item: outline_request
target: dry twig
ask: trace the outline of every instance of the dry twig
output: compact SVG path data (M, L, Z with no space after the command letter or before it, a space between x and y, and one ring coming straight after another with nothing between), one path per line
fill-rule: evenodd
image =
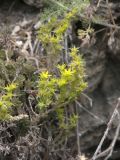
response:
M102 138L93 156L91 160L95 160L108 154L108 155L105 160L106 160L112 155L113 149L115 145L115 143L119 135L120 125L120 123L118 125L117 130L116 128L116 133L114 137L113 141L110 147L104 151L102 152L101 153L101 148L104 142L108 135L108 133L111 128L111 126L116 115L118 115L118 108L120 105L120 99L119 97L117 104L111 117L109 123L108 121L107 129L106 129ZM120 121L120 117L119 118L118 116L119 120Z

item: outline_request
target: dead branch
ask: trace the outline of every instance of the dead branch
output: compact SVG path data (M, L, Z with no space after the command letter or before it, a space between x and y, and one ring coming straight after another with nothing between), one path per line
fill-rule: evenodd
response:
M110 119L110 120L107 125L107 129L106 129L102 138L93 156L91 160L95 160L100 157L104 156L109 153L108 157L111 156L111 155L113 151L114 146L117 138L118 138L118 133L120 129L120 126L118 125L114 139L114 140L111 146L112 146L112 148L110 147L106 150L101 153L101 148L105 140L108 135L109 130L111 129L111 125L112 125L114 119L118 112L118 108L120 104L120 98L118 98L118 101L113 113ZM110 150L110 154L109 152Z
M78 152L78 156L81 157L82 156L81 152L80 143L80 138L79 134L80 136L79 131L79 119L78 117L76 130L77 142ZM79 112L78 111L78 103L76 102L75 101L77 116Z
M76 101L76 104L79 105L77 106L81 108L90 115L97 120L102 121L100 122L105 123L104 120L103 120L91 112L80 104L80 102Z

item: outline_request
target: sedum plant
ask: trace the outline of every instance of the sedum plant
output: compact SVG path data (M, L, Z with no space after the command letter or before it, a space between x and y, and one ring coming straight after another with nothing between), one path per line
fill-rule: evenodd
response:
M78 49L74 47L75 48L72 48L70 53L71 59L71 61L68 66L64 64L60 65L58 65L58 68L60 73L60 77L57 82L58 83L59 91L60 89L59 101L62 102L60 101L65 101L67 99L69 101L74 99L85 89L87 85L85 81L84 82L85 73L84 66L84 62L81 56L76 54L78 54Z
M49 45L54 47L54 49L61 49L61 45L60 43L63 38L63 35L69 27L72 20L74 19L77 12L77 9L73 9L72 11L67 13L62 20L57 20L57 18L55 17L51 18L49 22L46 25L46 23L41 25L39 30L38 33L38 37L42 43L44 47L48 47Z
M73 102L84 90L87 86L87 84L85 81L85 76L84 61L80 55L79 56L79 52L78 48L74 47L70 49L69 54L69 63L66 63L63 61L58 64L56 58L59 59L60 55L64 53L62 43L63 45L64 39L64 35L66 31L67 31L71 24L71 21L74 19L77 12L77 9L73 9L73 10L69 12L65 15L63 19L56 20L58 19L54 18L49 21L49 22L42 25L41 26L38 33L38 36L42 44L45 49L47 54L47 58L45 59L53 66L48 65L45 71L41 72L39 76L38 87L38 95L37 93L38 106L40 113L49 112L50 108L51 110L56 112L59 122L59 126L62 128L66 129L70 128L76 124L77 117L78 116L73 113L69 116L68 121L67 119L68 124L65 124L66 119L65 114L65 110L66 106Z
M41 109L44 109L46 108L52 103L53 99L53 95L55 94L56 86L56 80L53 76L52 78L52 75L47 72L49 71L45 71L40 74L40 78L38 84L38 95L37 93L38 101L38 105L41 111Z
M46 51L47 55L47 66L48 70L53 69L57 64L60 58L60 53L64 52L63 51L64 45L63 47L64 35L65 33L70 26L71 25L71 21L75 18L77 11L78 10L74 9L70 12L66 13L63 19L58 19L54 17L50 19L50 21L46 24L42 24L38 32L38 37Z
M13 102L12 102L14 95L15 97L14 92L17 87L17 84L16 83L12 83L3 88L4 92L3 95L1 92L0 101L0 120L6 120L11 118L11 113L10 115L11 111L12 106L14 106Z
M78 54L78 49L74 47L75 48L72 48L70 53L71 59L71 61L68 66L65 64L57 65L57 70L58 68L59 75L57 76L48 72L49 71L44 71L41 73L40 73L38 85L38 97L39 103L38 105L40 109L42 109L46 108L51 104L53 103L57 105L61 105L60 104L65 102L65 101L69 102L72 100L73 100L86 88L87 84L84 80L85 76L84 62L81 56L79 55Z
M84 80L85 76L84 62L81 56L79 55L78 54L78 49L74 47L75 48L72 48L70 53L71 59L71 61L68 66L65 64L57 65L57 67L59 74L58 76L54 74L52 74L47 71L40 73L38 84L38 92L37 96L38 102L38 107L41 112L43 112L47 110L49 110L50 106L52 106L52 109L57 113L59 121L60 121L60 126L65 129L72 126L72 128L75 124L75 120L77 120L77 117L74 113L71 117L70 115L69 123L70 124L66 126L64 122L65 119L64 114L64 107L74 101L84 90L87 86L87 84Z
M19 105L24 106L26 102L30 111L28 114L39 115L39 116L43 115L47 112L48 114L51 109L57 116L59 121L60 126L65 129L75 125L75 121L77 120L77 116L73 113L69 115L67 126L63 123L67 120L64 114L67 106L77 98L81 92L83 92L87 85L85 81L85 75L84 62L82 58L79 54L78 48L74 47L69 50L69 62L67 63L64 61L60 61L60 56L64 53L63 49L64 45L64 35L70 26L72 21L75 17L77 10L75 9L67 13L64 18L57 19L55 18L51 19L48 23L43 24L40 28L38 32L38 36L45 50L46 50L47 56L45 54L46 60L53 66L46 66L43 71L39 74L39 77L37 85L37 93L36 90L34 95L29 90L29 89L34 91L36 87L37 76L38 75L34 76L34 70L32 66L27 62L21 66L20 75L15 78L16 74L15 67L11 66L13 65L12 61L7 62L6 67L1 61L1 66L3 66L6 74L12 69L14 71L11 76L6 78L8 80L6 83L10 83L9 81L15 81L16 83L12 83L5 87L1 90L0 105L0 120L3 120L12 118L11 114L12 110L12 106L14 106L13 101L17 104L15 100L19 100L24 102ZM19 86L16 93L20 96L14 97L14 91L17 87L17 83ZM14 62L14 65L20 64L18 62ZM57 59L59 60L59 65L57 60ZM35 107L32 106L33 103ZM20 90L23 89L23 93L22 90ZM19 116L19 110L18 113Z

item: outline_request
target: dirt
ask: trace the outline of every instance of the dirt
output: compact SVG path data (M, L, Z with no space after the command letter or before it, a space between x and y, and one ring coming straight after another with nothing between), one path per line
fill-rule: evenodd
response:
M2 1L2 0L0 2L0 30L3 31L7 29L7 30L11 30L15 27L14 26L20 23L25 20L29 21L29 20L33 19L31 20L37 19L40 14L40 9L38 9L34 7L29 6L23 2L19 0L6 0Z

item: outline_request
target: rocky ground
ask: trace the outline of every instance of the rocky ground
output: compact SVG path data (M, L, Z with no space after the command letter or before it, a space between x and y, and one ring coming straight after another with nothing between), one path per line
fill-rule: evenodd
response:
M120 39L120 33L119 29L112 29L103 25L96 24L92 26L94 27L96 33L94 37L93 41L91 45L87 47L81 47L81 51L86 61L88 79L89 85L86 91L87 97L81 97L81 102L82 106L79 106L80 118L79 126L80 128L80 140L81 148L82 152L86 154L87 156L91 156L95 151L107 127L107 125L114 110L120 96L120 42L119 37ZM22 1L16 0L17 1L9 0L0 0L0 33L6 33L11 34L15 26L19 26L22 22L26 21L33 20L32 24L29 25L34 26L40 16L40 8L32 7L35 6L35 2L33 3L27 0ZM115 119L112 124L110 128L110 132L107 136L106 140L103 144L102 150L106 150L108 148L115 136L115 132L119 122L116 115ZM113 152L113 156L108 159L115 160L120 159L120 137L117 135L117 142ZM80 45L78 37L74 37L74 43L79 47ZM75 28L75 32L80 27L78 22ZM117 24L119 24L119 15L116 20ZM10 158L6 156L7 157L0 160L6 160ZM103 160L105 156L101 156L100 160ZM119 1L116 1L117 5L120 5ZM117 111L120 111L119 107ZM92 100L92 105L90 104ZM27 158L30 160L32 159ZM74 140L74 134L73 137Z
M25 20L29 21L29 20L33 19L31 20L36 20L38 18L40 11L39 7L38 9L34 7L30 6L26 4L22 1L18 0L12 1L14 0L8 0L10 1L4 0L6 1L0 1L0 29L2 31L10 31L16 26L14 25L19 25L21 23Z

